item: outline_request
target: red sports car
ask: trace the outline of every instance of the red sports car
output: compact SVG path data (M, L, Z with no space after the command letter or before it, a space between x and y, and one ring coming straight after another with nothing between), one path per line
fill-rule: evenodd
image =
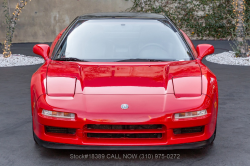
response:
M40 44L34 46L33 51L44 58L45 62L33 75L31 81L31 102L34 140L40 145L47 148L64 149L85 149L110 150L114 149L137 150L156 150L200 148L212 143L215 139L218 108L218 90L216 77L202 62L203 57L214 52L214 46L207 44L201 44L195 48L191 41L185 33L176 27L170 19L164 16L156 14L134 13L96 13L77 17L67 28L60 32L51 46Z

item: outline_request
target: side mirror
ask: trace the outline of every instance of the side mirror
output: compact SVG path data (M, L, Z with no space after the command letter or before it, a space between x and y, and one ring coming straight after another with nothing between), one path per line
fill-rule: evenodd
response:
M38 44L33 47L33 51L34 53L43 57L45 61L48 60L49 56L50 49L49 45L45 44Z
M201 44L197 46L196 49L196 50L198 54L198 59L202 60L204 57L210 54L213 54L214 52L214 46L213 46L209 44Z

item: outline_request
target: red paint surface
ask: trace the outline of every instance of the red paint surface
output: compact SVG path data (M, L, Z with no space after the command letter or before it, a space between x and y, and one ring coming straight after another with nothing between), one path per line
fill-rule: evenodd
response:
M48 60L49 57L48 57L50 50L50 49L49 45L45 44L38 44L33 47L33 51L34 53L39 55L43 57L45 61Z
M202 89L201 88L201 77L199 76L197 77L174 77L173 80L174 88L174 92L177 97L190 97L201 96Z
M198 54L198 58L201 60L207 55L215 53L214 52L214 47L212 45L208 44L201 44L197 46L196 49Z
M47 77L47 95L52 96L74 96L75 92L75 90L76 78L64 77Z

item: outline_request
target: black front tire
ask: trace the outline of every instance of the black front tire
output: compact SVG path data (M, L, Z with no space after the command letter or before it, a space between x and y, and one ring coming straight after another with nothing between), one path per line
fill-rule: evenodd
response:
M33 118L32 121L32 128L33 138L35 143L38 144L35 138L35 135L33 127Z
M35 138L34 133L33 131L33 137L34 141L38 146L38 144Z
M214 130L213 138L210 144L214 144L213 143L216 137L217 124L216 122L215 132Z

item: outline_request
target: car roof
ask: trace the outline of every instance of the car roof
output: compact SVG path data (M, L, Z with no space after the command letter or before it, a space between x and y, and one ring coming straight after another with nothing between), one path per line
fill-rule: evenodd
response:
M88 14L80 16L78 16L82 19L100 18L136 18L153 19L166 19L166 17L160 14L150 13L141 13L125 12L121 12L119 13L98 13Z

